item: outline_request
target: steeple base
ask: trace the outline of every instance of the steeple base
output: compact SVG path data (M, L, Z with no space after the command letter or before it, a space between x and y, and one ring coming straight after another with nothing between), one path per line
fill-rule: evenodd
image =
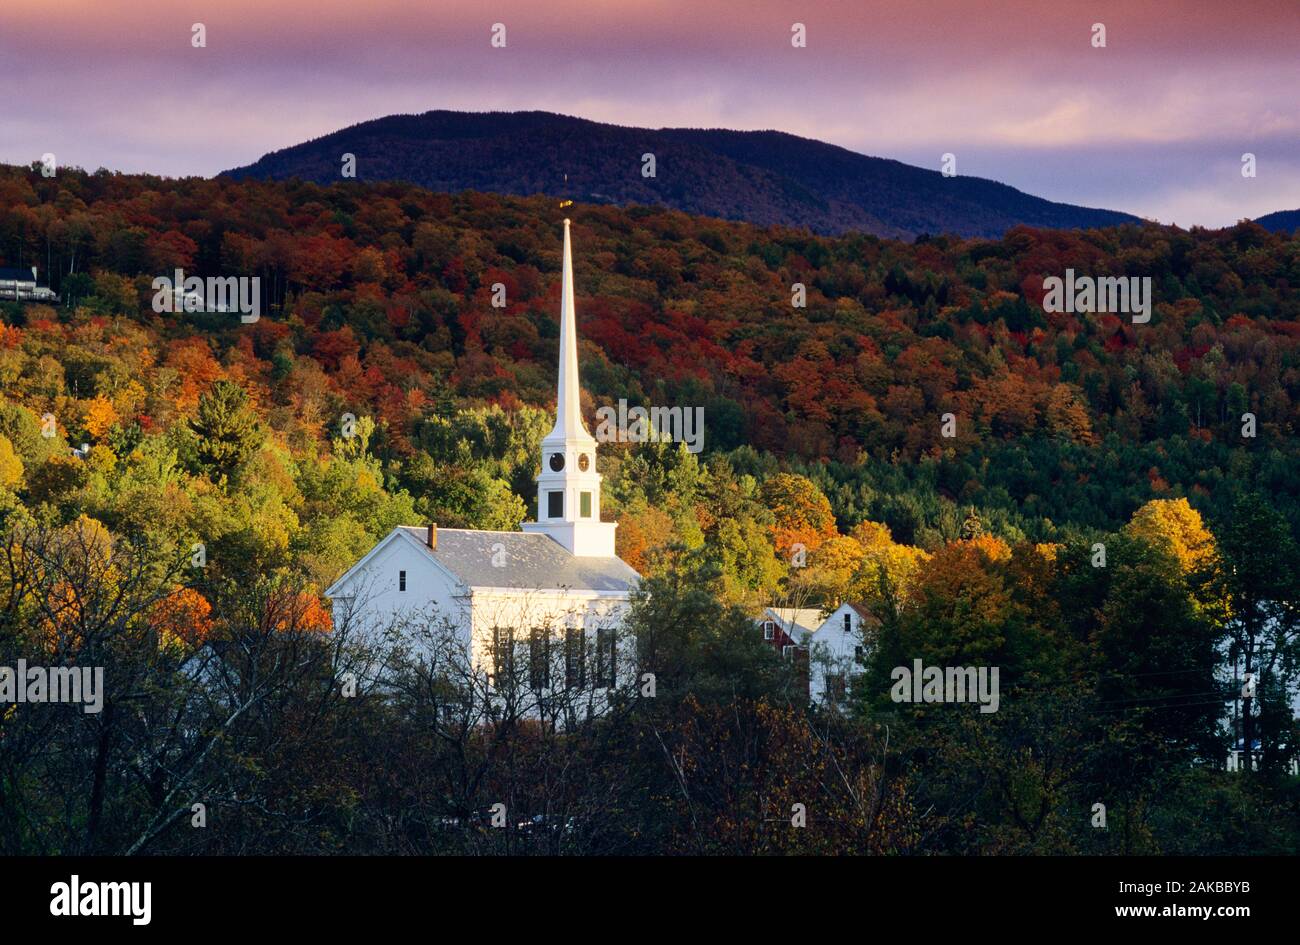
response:
M585 521L571 522L558 521L554 522L524 522L520 527L526 532L546 534L564 547L575 557L614 557L616 523Z

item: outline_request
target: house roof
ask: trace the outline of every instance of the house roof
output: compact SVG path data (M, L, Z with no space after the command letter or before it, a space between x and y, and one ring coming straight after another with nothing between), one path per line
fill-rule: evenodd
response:
M876 620L874 615L866 604L862 603L846 602L849 607L862 619L870 622Z
M371 555L399 535L415 542L432 560L469 588L506 588L584 591L612 594L630 594L639 585L640 575L618 557L576 557L546 534L499 531L438 528L436 549L429 549L426 542L426 526L399 526L332 586L326 594L334 593L348 577L366 564ZM495 566L493 561L505 561L503 566Z
M837 630L842 626L841 622L836 620L836 616L842 612L846 607L858 615L860 621L872 626L880 622L865 603L844 602L822 621L819 621L813 632L816 633L833 624Z
M801 641L805 635L813 633L821 624L821 611L815 608L769 607L764 610L764 619L776 620L785 631L793 640Z
M30 268L8 268L0 267L0 281L29 281L34 282L36 278Z

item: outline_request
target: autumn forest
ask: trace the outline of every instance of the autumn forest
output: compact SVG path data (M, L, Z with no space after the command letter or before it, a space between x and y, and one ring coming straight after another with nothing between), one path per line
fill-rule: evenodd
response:
M998 240L922 235L912 242L727 222L653 207L557 206L555 198L435 193L411 185L150 177L63 169L48 179L35 167L0 166L0 266L38 270L59 301L0 305L0 661L93 662L115 681L104 712L0 706L0 853L1300 853L1300 733L1292 708L1300 681L1300 240L1247 223L1216 231L1144 224L1066 231L1014 227ZM449 719L443 685L408 663L388 695L340 700L336 680L354 654L321 592L397 524L511 530L536 517L537 444L554 419L560 283L560 217L572 216L584 416L618 401L704 408L703 452L672 443L603 443L604 518L618 522L618 554L646 578L633 617L639 640L652 641L659 693L564 732L516 718ZM831 611L845 601L870 611L874 637L848 712L811 708L796 698L799 670L763 643L754 615L772 603ZM889 669L916 659L1001 666L1002 708L992 717L954 706L891 703ZM1045 313L1043 279L1066 271L1151 278L1155 305L1146 324L1113 313ZM179 269L200 276L259 276L262 316L154 311L152 281ZM498 798L561 829L492 831L476 819ZM1258 747L1258 770L1226 771L1225 758L1239 743ZM1260 678L1250 698L1237 698L1244 666ZM790 830L791 803L808 806L808 827ZM194 802L206 804L207 827L191 826Z

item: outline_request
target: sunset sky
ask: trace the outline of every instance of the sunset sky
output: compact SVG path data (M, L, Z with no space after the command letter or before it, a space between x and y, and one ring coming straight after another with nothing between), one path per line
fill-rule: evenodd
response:
M490 110L542 109L625 125L779 129L937 170L943 152L956 153L958 173L993 178L1047 198L1132 212L1172 224L1218 226L1300 204L1300 0L894 0L724 0L4 0L0 7L0 86L7 91L0 131L0 162L27 163L53 151L60 164L175 175L211 175L277 149L382 115L433 109ZM488 36L493 22L506 24L508 48L491 49ZM807 24L808 49L790 47L793 22ZM1240 176L1242 152L1257 154L1258 178ZM191 24L207 26L207 49L190 47ZM1107 26L1107 49L1089 45L1093 22Z

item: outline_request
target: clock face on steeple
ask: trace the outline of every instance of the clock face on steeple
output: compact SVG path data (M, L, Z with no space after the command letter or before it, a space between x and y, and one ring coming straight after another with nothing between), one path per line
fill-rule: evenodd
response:
M558 472L563 471L565 463L565 458L563 453L554 453L550 455L549 463L550 467L553 471Z

